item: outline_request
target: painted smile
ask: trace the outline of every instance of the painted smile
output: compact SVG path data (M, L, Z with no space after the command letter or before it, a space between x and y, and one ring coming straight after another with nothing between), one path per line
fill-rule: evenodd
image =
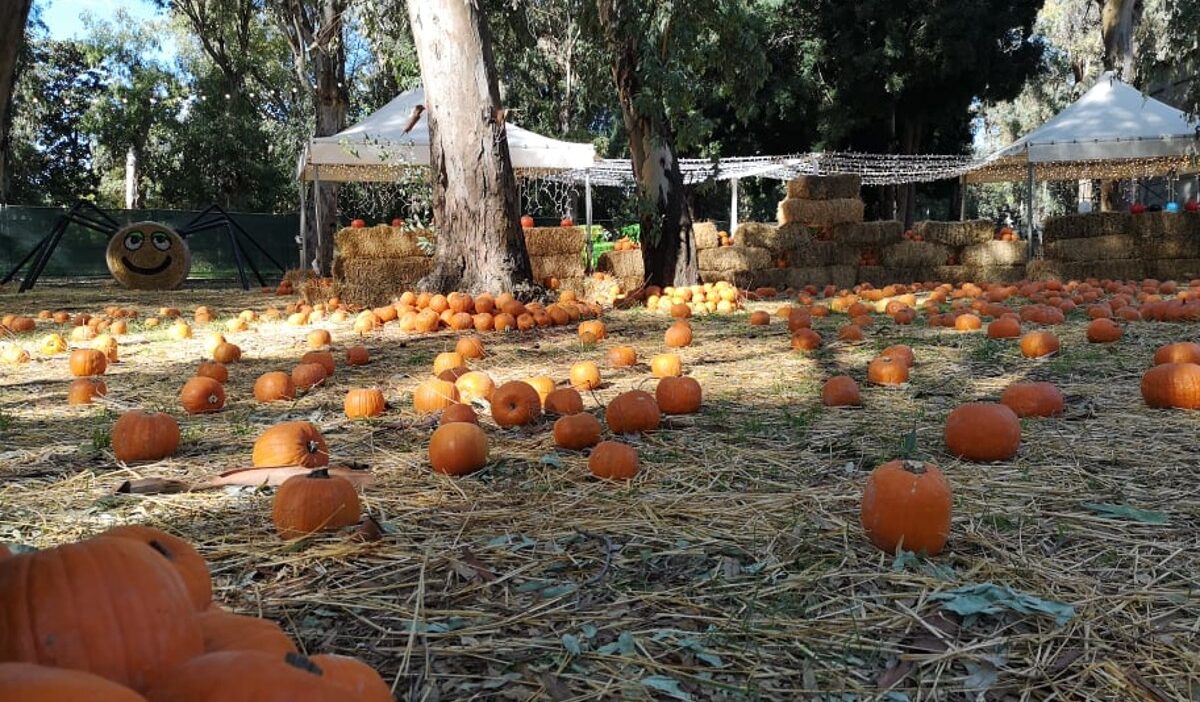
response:
M127 257L123 256L121 260L124 265L130 270L141 275L149 276L158 274L166 270L172 264L172 258L168 255L160 264L152 268L146 268L135 265Z

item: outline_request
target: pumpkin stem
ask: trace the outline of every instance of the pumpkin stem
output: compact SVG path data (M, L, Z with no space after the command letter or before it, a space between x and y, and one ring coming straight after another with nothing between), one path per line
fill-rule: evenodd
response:
M309 673L319 676L323 675L322 669L304 655L296 652L287 652L284 657L285 663Z
M148 545L169 560L173 560L173 556L166 547L162 545L157 539L148 541Z
M319 452L319 444L314 440L310 440L307 445L307 450L310 454L314 454Z
M313 479L328 479L331 477L327 468L320 468L314 470L309 473L307 477Z
M908 472L917 475L925 474L926 470L924 462L915 460L903 460L901 463L903 468Z

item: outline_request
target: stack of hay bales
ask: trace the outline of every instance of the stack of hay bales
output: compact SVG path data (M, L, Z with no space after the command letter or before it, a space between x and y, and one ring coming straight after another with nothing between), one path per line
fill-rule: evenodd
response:
M767 249L757 246L747 246L742 243L744 225L737 230L735 237L736 244L729 246L699 249L697 253L697 261L701 280L706 283L724 281L741 288L756 287L763 271L772 265L771 253Z
M1200 213L1170 213L1160 212L1137 214L1110 212L1048 218L1044 225L1045 258L1030 264L1030 278L1082 279L1089 278L1129 280L1148 277L1182 280L1200 277Z
M557 280L560 287L571 289L582 288L582 280L585 274L584 250L586 242L586 233L583 227L533 227L524 230L526 246L530 260L534 281L544 285L552 278Z
M778 204L777 217L779 224L795 223L814 228L835 226L841 224L863 222L864 204L860 198L861 176L854 174L834 174L823 176L801 176L788 182L786 198Z
M432 257L424 252L432 249L434 234L429 230L404 228L381 225L367 228L345 228L335 234L335 256L333 270L337 293L349 303L376 306L385 304L406 290L410 290L432 269Z
M1028 255L1028 244L1023 241L1000 241L995 239L993 221L982 219L957 222L926 221L914 224L914 232L922 236L924 243L937 246L940 253L944 253L943 260L931 270L931 278L948 282L1015 282L1025 277L1025 265Z
M645 273L642 250L639 248L620 251L613 250L602 253L597 261L597 270L606 273L617 281L623 291L632 291L641 287L645 280Z

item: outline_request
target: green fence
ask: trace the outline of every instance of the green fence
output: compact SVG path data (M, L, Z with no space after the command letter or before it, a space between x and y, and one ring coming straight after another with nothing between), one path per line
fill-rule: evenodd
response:
M44 207L2 206L0 210L0 278L10 270L51 231L58 217L65 213L65 209ZM88 277L109 275L105 261L106 235L71 224L44 271L43 277ZM285 268L297 268L299 255L295 238L299 232L299 214L230 213L231 217ZM191 278L234 278L237 274L236 262L223 227L195 234L188 239L192 255ZM181 227L193 219L200 211L160 210L105 210L109 215L122 224L140 221L158 221L174 227ZM278 270L253 245L246 243L247 253L271 283L279 278Z

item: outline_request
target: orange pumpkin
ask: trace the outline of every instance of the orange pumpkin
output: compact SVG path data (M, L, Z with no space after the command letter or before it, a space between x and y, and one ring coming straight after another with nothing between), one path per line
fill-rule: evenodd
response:
M848 375L833 376L825 382L822 391L822 401L825 406L835 407L846 406L858 406L862 404L860 390L856 381Z
M556 446L572 450L579 450L596 445L600 440L601 424L593 415L582 412L561 416L553 425L553 436Z
M1120 340L1123 334L1121 327L1116 324L1109 318L1102 317L1093 319L1089 324L1086 331L1086 337L1089 342L1094 343L1111 343Z
M680 320L671 325L664 334L664 341L667 347L677 348L689 346L692 342L693 338L693 332L691 326L685 321Z
M770 314L764 311L760 310L752 312L749 318L749 324L752 326L760 326L769 325L770 321Z
M1058 338L1054 333L1046 331L1033 331L1022 336L1019 343L1024 356L1032 358L1046 356L1057 352L1060 348L1060 343Z
M76 349L70 354L69 365L72 376L81 377L103 375L107 367L107 358L103 352L95 349Z
M982 326L982 319L976 315L969 313L960 315L955 318L954 327L957 331L974 331L979 330Z
M456 352L464 359L478 359L484 356L484 348L481 338L474 336L467 336L460 339L456 342Z
M198 656L177 667L159 683L145 692L147 702L342 702L353 699L345 688L323 679L321 668L297 652L281 655L257 651L221 651Z
M1145 404L1152 408L1169 408L1192 409L1200 408L1200 365L1193 363L1180 363L1168 362L1153 366L1143 375L1141 382L1141 391Z
M1019 419L1012 409L1002 404L988 403L968 403L953 410L946 420L944 438L947 448L953 454L968 461L983 462L1006 460L1015 456L1020 446L1021 434Z
M416 412L420 414L437 414L447 407L460 401L459 393L455 383L435 378L424 381L418 385L413 394L413 405Z
M239 361L241 357L241 349L237 345L223 341L212 350L212 359L223 364L233 363Z
M382 391L377 388L356 388L348 391L344 401L344 412L348 418L353 419L377 417L384 413L386 404Z
M583 402L579 392L572 388L563 388L554 390L546 396L544 403L544 410L547 414L564 415L573 415L583 411Z
M253 393L256 400L260 402L271 402L285 400L291 400L295 398L296 388L291 376L283 371L275 371L262 374L257 378L253 388Z
M635 350L629 346L618 346L609 349L606 355L609 364L615 367L628 367L637 364L637 355Z
M491 407L493 418L500 427L524 426L537 420L542 415L542 402L538 392L528 383L521 381L510 381L498 387L494 392Z
M196 373L197 377L206 377L215 380L223 385L228 381L228 370L225 365L214 361L205 361L200 363Z
M586 391L595 389L599 387L601 383L601 379L599 370L595 363L588 361L581 361L572 365L569 374L570 385L577 390Z
M318 350L327 348L332 342L331 334L328 330L320 329L311 331L307 336L307 344L310 349Z
M1047 382L1032 382L1028 383L1015 383L1007 387L1001 395L1000 402L1011 409L1018 417L1046 417L1062 415L1065 408L1065 399L1061 391L1054 384Z
M1014 317L1001 317L988 324L987 333L988 338L999 339L1016 338L1020 336L1021 332L1021 327L1019 319Z
M315 468L329 464L329 453L327 445L323 437L314 425L305 421L291 421L277 424L269 428L259 436L254 445L252 453L252 462L255 467L275 467L296 466Z
M354 366L366 365L370 360L370 356L368 350L364 347L360 345L347 348L346 353L346 359L347 365Z
M676 354L657 354L651 360L651 371L653 376L657 378L673 377L682 375L682 359Z
M113 425L110 433L112 450L117 460L126 463L138 461L153 461L175 455L180 439L180 431L176 420L168 414L160 413L146 413L136 410L132 410L123 414Z
M1153 365L1158 365L1170 363L1193 363L1200 364L1200 343L1190 342L1177 342L1160 347L1153 356Z
M903 356L894 357L881 355L873 359L868 366L868 380L872 383L879 385L899 385L907 382L909 378L909 364Z
M105 383L97 379L89 378L76 378L71 384L68 393L68 404L74 406L91 404L96 396L103 396L107 394L107 387Z
M605 441L599 443L593 448L588 461L588 468L594 476L603 479L626 480L635 476L639 468L638 452L631 446L615 441Z
M333 654L313 655L309 660L322 671L322 676L324 680L348 691L353 702L392 702L394 698L390 688L373 668L355 658Z
M327 374L324 366L318 363L306 363L302 362L295 367L292 372L290 378L295 390L306 391L323 383L327 379Z
M255 617L235 614L215 608L198 613L197 618L203 637L205 654L224 651L257 651L281 656L290 652L296 652L296 646L278 624L272 621Z
M185 411L190 414L199 414L216 412L223 408L225 401L225 391L220 382L209 377L198 376L190 379L183 385L180 394L180 402Z
M486 433L476 424L468 422L454 422L441 425L432 435L428 450L431 467L436 472L454 476L465 475L481 469L487 464L489 447Z
M272 521L280 537L286 539L298 538L320 531L334 531L358 523L361 518L361 505L355 486L343 477L330 475L326 468L319 468L305 475L296 475L284 481L277 490L272 503Z
M807 351L815 350L820 348L822 344L822 338L818 333L809 328L800 328L795 331L791 338L791 346L794 350Z
M208 608L212 601L212 582L207 563L191 544L181 538L145 525L126 525L112 528L104 532L100 536L132 539L145 544L155 550L173 566L183 581L193 605L198 612Z
M313 363L321 365L324 368L326 377L333 377L335 369L335 361L332 353L328 351L308 351L300 359L300 364L308 364Z
M948 538L951 524L952 498L950 486L939 468L934 464L917 461L895 460L877 467L868 478L861 502L860 519L867 536L874 545L891 555L899 548L932 556L942 551Z
M24 663L0 663L0 698L17 702L146 702L145 698L129 688L88 672Z
M669 414L691 414L699 412L702 402L702 389L700 383L693 378L687 377L666 377L659 380L655 393L655 400L662 413Z
M441 352L435 358L433 364L433 373L435 376L447 370L466 366L465 360L461 354L457 352Z
M618 434L623 434L650 431L657 429L661 420L661 413L657 401L648 393L638 390L632 390L618 395L607 406L605 416L606 421L611 431Z
M466 422L478 424L478 419L474 410L469 404L457 403L449 406L443 410L439 420L439 425L442 425L457 422Z

